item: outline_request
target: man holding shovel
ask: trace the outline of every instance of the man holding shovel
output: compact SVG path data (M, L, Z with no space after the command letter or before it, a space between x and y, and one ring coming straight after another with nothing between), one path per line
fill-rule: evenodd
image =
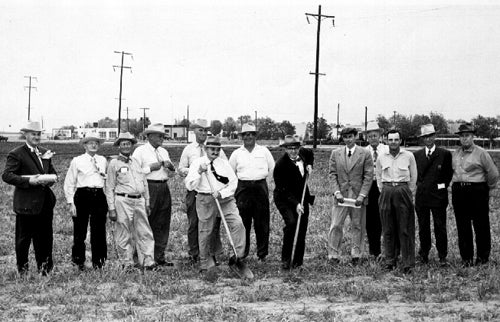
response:
M205 146L206 155L194 160L185 179L186 189L197 191L196 200L196 207L199 221L198 226L199 238L200 268L203 273L216 267L213 258L209 255L214 232L214 222L217 217L221 217L224 226L235 255L230 258L229 265L238 276L251 278L253 275L242 258L245 250L245 228L239 213L234 196L238 180L228 161L220 158L221 143L218 137L208 137Z

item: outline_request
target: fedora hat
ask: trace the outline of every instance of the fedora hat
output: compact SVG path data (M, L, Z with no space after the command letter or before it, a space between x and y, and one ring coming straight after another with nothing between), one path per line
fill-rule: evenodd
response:
M473 133L473 135L476 131L472 123L464 123L460 125L457 132L454 134L469 133Z
M253 122L249 122L244 124L243 125L240 133L242 134L244 133L251 132L255 133L257 132L256 127Z
M211 136L207 138L205 143L205 147L220 148L221 148L221 144L220 139L218 136Z
M136 139L131 133L127 132L121 132L118 137L114 143L114 146L118 146L122 140L123 141L126 140L131 141L131 142L133 145L137 143L137 141Z
M345 135L352 134L357 135L358 132L357 129L351 127L347 127L343 129L342 128L341 135Z
M163 124L161 123L155 123L157 124L152 124L147 127L144 131L143 134L146 135L155 133L160 134L165 134L165 129Z
M208 124L207 120L199 120L196 122L194 122L190 124L190 129L193 130L197 128L208 129L211 127Z
M282 147L299 147L301 144L301 142L294 137L296 136L290 135L286 135L284 138L283 142L279 145Z
M80 140L80 144L84 144L90 141L94 141L100 143L98 144L102 144L105 141L99 137L97 133L93 132L92 132L85 134L85 137Z
M376 131L381 132L383 131L383 129L379 127L378 123L375 121L371 121L373 122L368 122L366 127L366 131L365 132L367 133L372 131Z
M303 145L303 140L302 136L298 134L294 134L293 137L295 140L299 142L299 145Z
M40 122L32 121L28 121L24 127L22 127L20 131L23 132L40 132L44 131L41 126Z
M428 136L436 133L435 130L434 125L432 124L424 124L426 125L422 125L420 130L421 132L422 133L418 136L421 137Z

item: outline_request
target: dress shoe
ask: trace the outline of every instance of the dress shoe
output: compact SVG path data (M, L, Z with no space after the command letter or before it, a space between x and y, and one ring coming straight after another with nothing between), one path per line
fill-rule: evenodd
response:
M150 271L154 271L158 269L159 267L160 266L156 263L153 263L153 264L146 266L142 267L144 268L144 270Z
M449 266L448 261L447 262L446 258L440 258L439 261L439 266L441 267L445 267Z
M160 260L159 260L155 263L159 266L173 267L174 265L174 263L167 261L164 259Z
M288 261L282 261L281 268L284 270L290 270L290 262Z

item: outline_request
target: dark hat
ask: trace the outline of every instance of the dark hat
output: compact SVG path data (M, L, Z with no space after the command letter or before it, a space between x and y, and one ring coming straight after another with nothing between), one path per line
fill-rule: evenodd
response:
M352 134L357 135L358 132L357 129L351 127L347 127L343 129L342 128L341 135L341 136L349 134Z
M301 144L302 143L298 140L292 135L286 135L283 142L279 145L282 147L299 147Z
M136 139L131 133L127 132L122 132L114 143L114 146L119 146L121 141L128 140L129 142L130 140L133 145L138 142L137 141Z
M207 138L205 143L205 147L220 148L221 148L220 138L217 136L211 136Z
M469 133L473 133L473 135L476 131L472 123L464 123L460 125L457 132L454 134Z

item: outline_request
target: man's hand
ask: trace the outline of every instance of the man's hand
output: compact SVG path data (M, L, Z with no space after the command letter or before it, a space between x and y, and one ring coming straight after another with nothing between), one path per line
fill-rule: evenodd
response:
M360 197L359 195L355 202L355 206L357 207L361 206L364 200L364 197L360 195Z
M162 163L158 162L154 162L156 163L151 163L149 166L151 171L156 171L161 169Z
M308 164L306 168L308 173L310 174L308 175L311 175L313 170L312 165Z
M68 204L70 208L70 213L72 217L77 217L76 205L75 207L74 203L70 203Z
M171 171L175 171L175 167L171 161L167 160L163 161L162 164L163 166Z
M40 185L43 183L39 180L39 176L41 175L36 175L34 176L29 178L29 184L32 185Z
M180 171L180 167L177 172L181 178L182 176L183 178L187 176L188 172L189 171L181 170Z
M145 208L147 216L149 217L151 213L151 209L149 205L146 205Z
M338 191L335 195L336 200L337 198L338 203L344 203L344 199L343 195L339 192Z
M221 197L221 195L219 191L216 191L212 193L212 195L215 199L219 199L217 198Z
M117 214L115 209L113 209L108 211L108 216L111 221L115 222L117 219Z
M300 204L297 204L296 208L296 212L300 215L302 215L304 213L304 209L302 205L303 204L298 203Z
M200 166L198 170L198 173L201 174L204 172L206 172L208 168L207 164L203 163L201 164L200 165Z

